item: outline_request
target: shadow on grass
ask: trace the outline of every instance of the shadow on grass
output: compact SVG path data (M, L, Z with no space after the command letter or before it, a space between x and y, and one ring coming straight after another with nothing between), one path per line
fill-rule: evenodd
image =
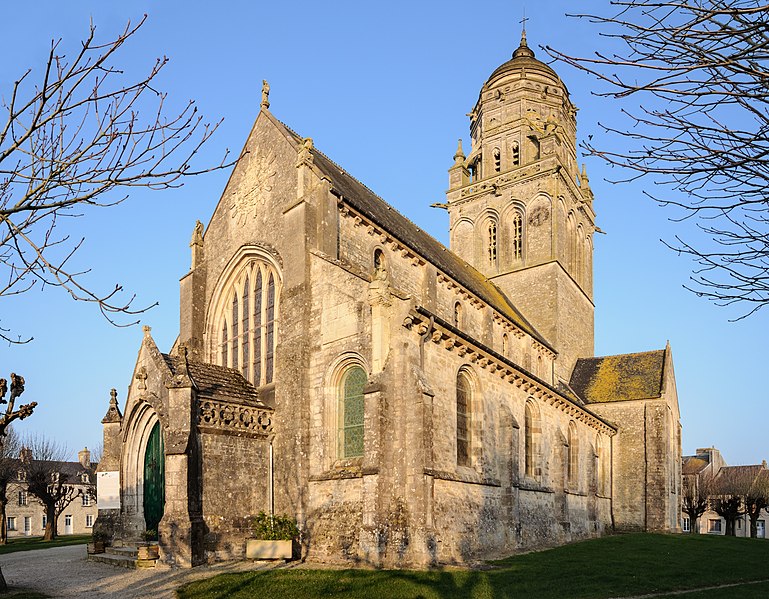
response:
M242 574L226 575L185 585L179 592L180 599L268 596L283 599L325 597L354 598L385 597L393 599L505 599L510 598L563 599L597 599L658 593L662 595L677 591L767 578L765 564L769 562L769 541L700 536L631 534L587 541L544 551L515 556L491 563L492 570L447 569L423 571L397 570L313 570L303 567L292 567ZM754 595L732 594L726 588L721 595L706 594L701 597L750 597ZM764 585L742 585L739 592L753 592L752 586L765 590Z

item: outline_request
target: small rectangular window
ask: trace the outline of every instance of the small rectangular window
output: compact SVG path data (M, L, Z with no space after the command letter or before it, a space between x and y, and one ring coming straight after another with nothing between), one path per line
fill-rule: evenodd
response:
M91 506L91 496L87 493L82 496L82 506L87 507Z
M27 492L27 491L22 490L18 492L18 505L20 506L24 506L28 505Z
M44 514L42 517L42 529L45 529L47 524L47 516Z
M12 531L16 530L16 518L14 517L8 517L7 520L7 530Z
M690 518L685 516L682 520L682 528L683 532L690 532L691 528L690 522Z
M721 533L721 519L710 519L708 522L708 533Z
M87 514L86 517L86 521L85 525L88 529L93 527L93 515L91 514Z

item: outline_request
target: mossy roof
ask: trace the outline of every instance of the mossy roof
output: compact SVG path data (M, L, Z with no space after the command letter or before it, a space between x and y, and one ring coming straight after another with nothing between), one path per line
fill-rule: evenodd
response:
M571 376L570 387L588 403L599 403L653 398L661 397L663 380L665 357L665 349L646 352L600 357L578 359Z
M236 370L218 365L188 360L189 373L198 388L198 396L205 398L228 399L238 403L244 403L262 405L257 389ZM162 354L163 358L174 376L184 372L184 362L181 357Z
M430 235L418 227L384 200L313 146L312 151L314 165L329 179L333 188L347 204L420 256L435 266L446 275L478 297L549 349L555 350L513 304L509 298L492 282L481 273ZM288 126L280 122L298 144L302 142L302 138Z

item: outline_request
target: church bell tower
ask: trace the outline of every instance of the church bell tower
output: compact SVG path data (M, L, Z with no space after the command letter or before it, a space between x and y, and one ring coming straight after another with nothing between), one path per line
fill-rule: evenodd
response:
M450 248L500 287L522 313L559 352L555 368L556 379L568 380L577 358L593 356L594 338L594 313L592 271L593 235L596 231L593 197L584 167L579 171L576 152L576 109L570 101L567 88L551 68L538 60L527 44L525 30L512 58L497 68L483 86L470 116L471 148L466 156L460 140L449 175L446 207L450 216Z

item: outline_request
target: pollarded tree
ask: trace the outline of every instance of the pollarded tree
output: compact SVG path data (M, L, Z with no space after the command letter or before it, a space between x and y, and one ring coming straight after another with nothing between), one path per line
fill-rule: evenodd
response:
M581 58L546 48L553 56L594 75L605 86L596 94L621 101L626 122L620 125L603 125L603 141L587 142L583 148L613 165L628 169L630 179L648 177L659 186L650 195L664 205L678 207L677 217L694 219L708 240L692 241L677 237L670 247L692 257L697 264L689 289L722 305L736 303L746 307L745 317L769 303L769 4L760 0L611 0L611 15L573 14L597 24L609 50Z
M130 80L118 65L120 52L132 40L146 19L146 15L137 25L128 24L121 34L106 40L97 40L95 27L91 25L90 34L67 55L62 40L52 42L46 63L39 70L22 72L17 80L0 91L3 100L0 115L0 297L21 294L35 287L62 287L73 299L95 303L113 325L118 315L134 315L147 309L133 307L133 297L124 298L120 284L101 292L86 286L82 271L73 265L72 257L85 240L71 238L63 227L64 217L82 216L89 208L112 206L125 200L133 188L166 189L182 185L182 179L229 165L195 166L196 156L218 126L204 123L193 101L169 114L165 94L156 91L158 77L169 59L161 57L139 78ZM17 343L31 340L10 334L5 322L0 337Z
M43 541L54 540L58 535L57 522L60 515L76 498L82 496L84 492L92 494L91 483L84 489L66 466L67 449L55 442L43 437L33 437L25 441L20 456L21 466L25 473L28 491L44 508L46 516L46 524Z
M750 520L750 534L751 538L757 538L757 523L762 511L769 507L769 470L762 466L758 473L748 485L743 497L744 505L747 514Z
M712 476L706 475L693 474L683 476L682 493L682 511L687 514L690 520L690 535L699 532L699 519L708 508L708 498L713 488L712 481Z
M19 437L13 428L8 427L5 432L5 435L0 444L0 544L7 544L7 521L6 517L7 495L8 484L16 479L19 467L17 457L19 453L20 445Z

